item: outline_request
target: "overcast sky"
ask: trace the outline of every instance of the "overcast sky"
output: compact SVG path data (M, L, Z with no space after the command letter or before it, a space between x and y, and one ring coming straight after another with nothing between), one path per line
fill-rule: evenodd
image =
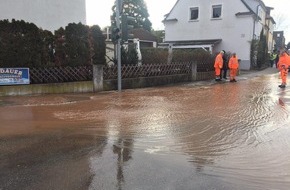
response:
M116 0L86 0L87 4L87 24L92 25L96 24L103 28L110 25L110 16L112 13L111 9L115 1ZM284 34L286 38L286 43L290 42L290 0L263 0L266 5L275 9L271 13L277 23L277 27L276 30L284 30ZM143 0L146 2L148 11L150 16L149 19L152 23L152 26L154 30L164 29L163 23L161 22L164 18L164 15L168 13L173 7L177 0Z
M271 14L277 24L275 30L282 30L284 31L284 35L286 39L286 45L289 41L290 43L290 10L289 12L290 4L290 0L263 0L266 6L272 7L275 9L271 11Z
M112 10L111 9L114 4L115 0L86 0L87 4L87 24L90 25L97 24L101 27L109 26L110 24L110 15L112 14ZM172 8L177 0L143 0L145 1L147 5L147 9L150 16L149 19L152 23L152 27L156 30L160 29L164 29L164 27L162 21L164 17L164 15L168 13Z

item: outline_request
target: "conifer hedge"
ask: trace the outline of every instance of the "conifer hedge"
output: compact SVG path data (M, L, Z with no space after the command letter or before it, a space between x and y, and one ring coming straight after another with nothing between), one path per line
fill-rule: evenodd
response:
M35 24L26 22L22 20L20 21L12 19L12 21L4 20L0 20L0 67L38 67L61 66L77 66L93 64L105 64L105 47L106 49L105 40L98 25L89 27L80 23L77 24L73 23L69 24L64 28L60 28L53 33L49 31L38 28Z

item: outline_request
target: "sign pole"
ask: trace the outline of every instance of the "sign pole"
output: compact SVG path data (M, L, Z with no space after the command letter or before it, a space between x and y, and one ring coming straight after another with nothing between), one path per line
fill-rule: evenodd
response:
M117 42L117 58L118 74L118 91L121 92L121 39L119 38ZM123 1L119 0L116 0L116 25L119 30L120 28L120 14L121 2Z

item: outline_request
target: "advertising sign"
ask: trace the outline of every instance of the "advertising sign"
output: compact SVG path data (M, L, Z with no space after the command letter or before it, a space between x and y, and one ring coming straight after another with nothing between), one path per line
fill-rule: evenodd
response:
M26 84L30 84L29 69L30 68L0 68L0 85L17 85Z

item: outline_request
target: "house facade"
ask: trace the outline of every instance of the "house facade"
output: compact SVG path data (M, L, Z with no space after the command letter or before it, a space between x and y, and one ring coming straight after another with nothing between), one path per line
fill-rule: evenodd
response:
M128 43L134 44L137 51L138 56L139 57L141 62L142 55L140 50L143 48L156 48L157 46L157 37L152 34L148 31L142 28L136 28L130 30L130 34L134 35L132 36L134 37L129 37L128 41L124 43L125 46L129 44ZM113 60L115 56L116 56L114 43L112 42L111 35L110 27L106 27L103 31L103 34L106 40L106 54L107 64L110 65L114 64L112 60Z
M253 39L259 39L260 34L263 29L265 35L270 43L267 43L271 50L273 46L273 28L275 23L273 19L270 15L272 8L268 7L260 0L178 0L172 9L165 17L163 21L165 28L165 43L174 48L203 48L213 53L223 50L232 52L236 52L241 62L241 69L249 70L251 66L250 61L251 43Z
M278 50L282 48L285 48L285 41L284 32L282 31L275 31L273 37L275 44L274 43L274 48Z
M22 20L36 24L40 28L47 30L53 31L66 26L70 23L79 23L86 24L86 5L85 0L0 0L0 20L7 19L11 21L13 19L18 20Z

